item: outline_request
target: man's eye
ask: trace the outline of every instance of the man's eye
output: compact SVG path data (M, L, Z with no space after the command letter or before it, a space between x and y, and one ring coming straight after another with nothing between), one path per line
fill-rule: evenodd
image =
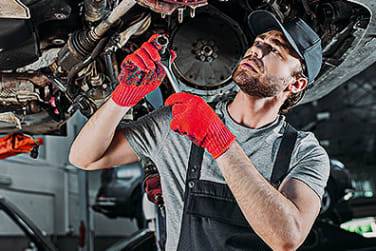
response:
M276 54L280 56L282 55L280 53L276 48L272 47L271 51Z

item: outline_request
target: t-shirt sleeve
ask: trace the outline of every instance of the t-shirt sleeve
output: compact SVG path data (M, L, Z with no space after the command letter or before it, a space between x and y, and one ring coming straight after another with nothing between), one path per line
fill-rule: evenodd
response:
M163 142L166 138L170 129L169 122L171 118L171 111L170 107L163 107L138 119L138 120L129 122L121 125L121 128L125 129L125 136L131 147L139 158L140 159L146 157L153 159L159 151Z
M330 172L330 163L329 158L324 148L320 145L318 141L312 133L310 133L301 140L297 146L297 150L296 157L292 164L293 166L286 178L293 178L298 180L304 183L308 186L318 195L321 201L329 176Z

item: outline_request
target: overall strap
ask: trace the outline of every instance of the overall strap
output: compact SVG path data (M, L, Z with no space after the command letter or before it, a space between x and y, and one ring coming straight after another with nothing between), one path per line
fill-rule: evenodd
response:
M279 185L280 182L284 179L287 174L288 169L290 164L291 157L297 138L297 130L294 128L288 123L286 123L286 127L282 139L277 155L274 165L270 181L274 185Z
M199 180L201 171L201 167L204 153L205 149L196 145L192 142L191 146L189 159L186 177L185 188L184 201L185 201L188 195L189 190L192 185L197 180Z
M203 157L205 150L205 149L201 147L196 145L192 142L190 152L188 165L185 184L185 188L184 201L185 201L188 195L189 189L194 186L194 182L200 178L202 161L203 161ZM207 103L213 108L211 109L215 110L216 102Z
M191 145L190 155L189 157L188 170L187 176L188 180L198 180L200 177L201 166L202 164L204 152L205 151L204 148L198 146L193 143Z

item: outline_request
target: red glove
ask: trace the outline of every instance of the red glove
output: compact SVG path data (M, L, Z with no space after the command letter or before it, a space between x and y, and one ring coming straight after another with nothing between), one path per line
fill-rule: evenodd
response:
M162 191L160 181L160 177L158 173L152 175L150 175L145 178L144 183L144 189L147 195L148 200L157 205L162 205L163 203Z
M219 157L222 154L229 148L231 144L236 138L224 124L211 107L200 97L187 93L182 92L173 94L166 100L165 105L172 106L172 119L170 126L172 130L181 134L186 135L197 145L204 148L215 158Z
M8 157L14 156L21 153L27 153L32 151L34 147L35 147L43 143L43 139L42 138L34 139L32 137L25 135L21 133L14 133L1 138L0 139L0 159L4 159Z
M112 98L115 103L121 106L126 106L131 107L135 105L145 96L157 88L161 83L166 75L162 67L158 63L161 59L159 52L162 48L155 40L161 35L157 34L153 34L147 42L143 43L141 47L131 54L125 57L121 65L121 71L118 78L119 82L118 86L115 89L112 94ZM175 59L175 52L171 50L172 58Z

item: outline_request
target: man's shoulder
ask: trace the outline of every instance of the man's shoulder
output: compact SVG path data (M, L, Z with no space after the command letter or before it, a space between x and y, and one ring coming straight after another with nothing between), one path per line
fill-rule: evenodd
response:
M327 153L324 147L320 143L320 142L313 132L307 131L299 130L293 127L297 133L297 137L292 154L291 159L292 163L299 162L304 159L313 158L319 155L324 160L328 158ZM288 122L283 119L282 120L281 128L277 131L279 131L280 139L286 131L287 125Z
M293 166L296 165L301 166L304 168L315 170L325 175L329 173L330 165L329 157L325 148L321 145L319 141L316 137L314 133L305 131L298 131L298 136L293 157Z
M298 131L298 136L297 141L294 152L292 156L288 177L297 179L303 182L311 188L321 199L323 195L325 186L329 176L330 170L330 163L328 155L325 149L321 146L319 141L314 134L315 133L304 131Z
M296 149L301 153L305 152L309 150L314 150L326 153L326 151L321 145L319 141L313 132L298 130L297 129L298 137L297 135Z

